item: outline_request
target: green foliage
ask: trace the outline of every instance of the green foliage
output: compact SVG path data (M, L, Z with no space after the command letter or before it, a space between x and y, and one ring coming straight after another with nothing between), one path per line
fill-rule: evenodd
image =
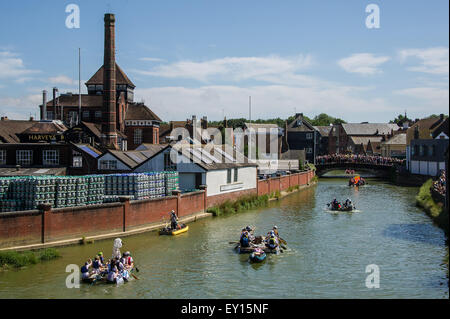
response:
M444 210L441 204L434 201L432 197L430 188L431 188L433 182L431 178L422 185L416 198L416 205L424 209L426 213L430 216L437 225L442 228L448 237L449 222L449 218L448 209Z
M315 126L328 126L331 124L341 124L346 123L345 121L339 118L336 118L324 113L322 113L320 114L315 116L313 119L309 120L310 123Z
M244 118L231 119L227 119L227 126L234 129L238 127L243 128L246 122L249 122L259 124L277 124L280 128L284 128L286 120L289 124L295 119L295 115L290 116L286 119L278 118L280 117L269 119L259 119L250 121ZM320 114L311 119L305 115L303 115L304 119L311 123L312 125L317 126L328 126L331 124L338 124L347 123L343 120L323 113ZM208 124L212 126L223 127L223 121L209 121Z
M419 193L416 197L416 202L418 206L422 207L426 210L431 214L431 216L436 218L442 211L442 207L441 207L435 203L431 196L430 188L431 188L433 182L432 179L428 179L422 186L419 191Z
M212 213L214 217L226 214L232 214L237 213L248 210L267 206L269 197L266 195L260 196L253 195L249 196L245 196L235 201L227 201L217 206L212 207L207 210L207 212Z
M40 250L34 252L32 251L25 251L21 252L13 251L8 251L0 252L0 267L7 267L11 266L17 268L23 267L32 264L36 264L42 261L46 261L60 257L59 253L56 249L52 248Z

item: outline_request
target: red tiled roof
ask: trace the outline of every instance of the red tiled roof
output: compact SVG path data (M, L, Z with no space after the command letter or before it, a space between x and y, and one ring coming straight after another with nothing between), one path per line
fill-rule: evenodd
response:
M103 95L94 95L82 94L81 97L81 103L82 107L97 107L101 108L103 104ZM59 105L61 105L65 107L78 107L79 103L78 98L78 94L66 95L68 94L61 94L57 99L59 103ZM47 102L47 107L51 107L53 104L53 100Z
M125 120L153 120L160 121L161 123L161 119L152 111L146 106L143 104L134 103L136 104L129 104L125 115Z

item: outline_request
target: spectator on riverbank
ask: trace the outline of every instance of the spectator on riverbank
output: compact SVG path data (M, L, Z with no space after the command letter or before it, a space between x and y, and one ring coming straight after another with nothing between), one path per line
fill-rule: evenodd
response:
M326 155L316 157L316 163L319 164L337 163L341 164L342 163L350 163L348 164L357 163L367 164L382 165L402 165L405 160L395 158L378 156L357 154L332 154Z
M441 195L445 195L446 191L446 179L445 170L442 170L440 175L438 179L437 180L433 182L433 187L434 191L435 191L441 194Z

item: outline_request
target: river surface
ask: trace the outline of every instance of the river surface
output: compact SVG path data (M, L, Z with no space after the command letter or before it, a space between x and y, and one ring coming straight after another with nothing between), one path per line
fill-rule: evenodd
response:
M414 197L419 189L394 186L381 181L369 180L369 184L359 188L347 187L347 179L320 179L318 184L271 203L269 207L233 215L203 219L189 225L189 231L176 237L160 236L153 232L123 238L124 244L122 251L130 250L140 270L136 275L140 278L120 286L101 284L93 286L82 283L79 289L66 289L66 264L81 264L101 250L108 257L111 253L113 240L98 241L92 244L59 248L62 258L21 269L0 272L0 298L448 298L447 269L442 263L446 250L444 233L419 209L414 206ZM238 240L241 228L247 225L255 225L255 234L264 234L274 225L278 226L281 237L287 241L290 249L278 255L270 255L263 264L249 264L247 255L238 255L229 242ZM326 204L334 198L343 199L350 197L357 206L358 212L350 213L332 213L326 210ZM366 267L369 263L378 265L380 272L380 287L371 289L366 288Z

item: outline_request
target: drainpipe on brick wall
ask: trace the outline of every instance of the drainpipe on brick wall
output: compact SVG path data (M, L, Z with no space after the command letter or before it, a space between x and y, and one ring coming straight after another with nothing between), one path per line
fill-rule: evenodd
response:
M49 204L40 204L38 207L38 208L41 212L42 219L41 226L41 243L45 243L46 227L49 223L49 221L51 210L51 205Z
M179 216L179 210L181 198L181 191L179 190L172 190L172 195L177 196L177 197L176 214L178 218Z
M200 185L199 188L200 189L204 191L204 212L206 212L207 208L207 185Z
M128 214L130 207L130 202L131 196L122 196L120 197L119 198L120 202L123 203L123 232L127 231L126 230L127 222L128 218Z

